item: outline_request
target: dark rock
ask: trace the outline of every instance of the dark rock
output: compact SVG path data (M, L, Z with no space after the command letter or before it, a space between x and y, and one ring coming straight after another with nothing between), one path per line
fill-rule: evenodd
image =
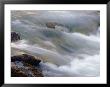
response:
M11 58L11 62L18 61L22 61L29 64L36 66L38 66L41 61L41 60L36 58L33 56L26 54L21 54L23 55L12 56Z
M53 28L54 30L56 26L66 27L62 24L60 24L56 22L47 22L46 25L48 28Z
M14 42L20 40L20 34L19 34L15 32L11 32L11 42Z
M18 69L17 68L11 67L11 77L27 77L27 75Z
M15 62L12 62L11 67L11 76L14 77L43 77L42 71L38 69L38 68L27 63L23 62L22 63L21 61L19 62L23 64L22 68L21 65L19 68L19 64L18 66Z
M56 28L54 27L58 24L55 22L47 22L46 25L48 28Z

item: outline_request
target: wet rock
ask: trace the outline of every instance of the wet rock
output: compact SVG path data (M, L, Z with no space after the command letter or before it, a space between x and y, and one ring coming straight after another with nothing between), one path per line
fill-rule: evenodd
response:
M47 22L46 25L48 28L56 28L54 27L58 24L55 22Z
M11 62L17 61L21 61L32 65L34 66L38 66L41 61L40 59L36 58L33 56L26 54L21 54L23 55L12 56L11 58Z
M42 71L38 68L27 63L23 62L20 61L19 63L13 62L11 62L11 76L14 77L43 77ZM24 64L21 66L18 64L20 63Z
M15 32L11 32L11 42L14 42L20 40L20 34L19 34Z
M23 72L21 71L17 68L11 67L11 76L14 77L27 77L27 75Z

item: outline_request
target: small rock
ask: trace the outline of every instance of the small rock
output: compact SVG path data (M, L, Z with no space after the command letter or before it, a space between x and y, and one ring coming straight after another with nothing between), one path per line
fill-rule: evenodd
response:
M11 42L14 42L20 40L20 35L19 34L15 32L11 32Z
M47 22L46 25L48 28L54 28L55 30L55 26L58 24L54 22Z

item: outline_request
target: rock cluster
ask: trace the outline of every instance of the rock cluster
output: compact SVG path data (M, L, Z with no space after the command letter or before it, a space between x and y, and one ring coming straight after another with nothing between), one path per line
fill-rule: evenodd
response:
M16 55L11 57L11 76L14 77L43 77L42 71L39 64L41 61L40 59L28 54L19 54L21 55ZM20 34L19 34L15 32L11 32L11 42L15 42L21 39Z

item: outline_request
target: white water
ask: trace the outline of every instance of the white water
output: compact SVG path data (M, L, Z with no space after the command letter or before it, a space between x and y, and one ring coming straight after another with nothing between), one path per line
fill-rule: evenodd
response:
M99 76L100 74L100 53L99 55L100 47L100 32L98 24L99 24L99 15L96 14L95 11L86 12L80 11L82 12L72 11L74 12L68 11L61 11L63 12L57 11L40 11L34 12L36 11L30 13L24 11L24 13L20 14L17 13L13 11L12 19L12 30L20 33L23 39L15 43L11 43L12 48L15 48L29 53L36 56L39 55L47 58L45 58L46 62L42 61L40 64L43 71L44 76L50 76L52 77L61 76L65 77L70 76L75 76L73 77L80 76ZM45 23L49 21L60 23L60 25L56 26L55 29L46 28ZM43 13L40 15L38 14ZM71 31L69 30L74 29ZM15 18L13 17L16 16ZM64 29L63 31L61 30Z

